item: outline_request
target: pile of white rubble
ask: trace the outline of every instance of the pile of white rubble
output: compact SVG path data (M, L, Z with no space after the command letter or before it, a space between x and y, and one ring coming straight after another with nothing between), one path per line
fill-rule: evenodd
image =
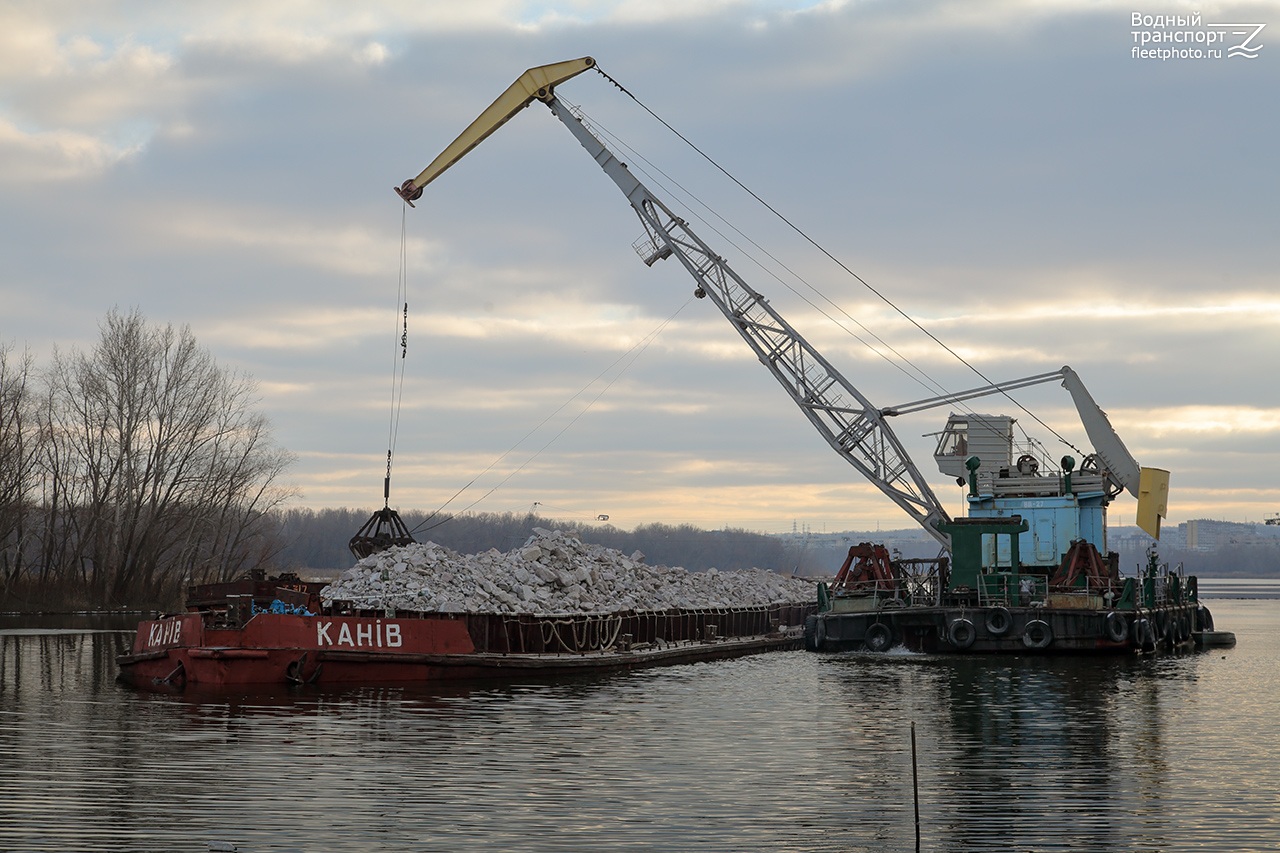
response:
M607 547L583 543L576 533L537 528L523 546L504 553L492 549L481 554L463 555L431 542L389 549L361 560L321 592L324 602L344 601L360 609L395 609L425 612L557 615L698 608L744 607L780 603L809 603L815 594L812 583L765 570L689 572L683 568L645 565L640 551L628 556Z

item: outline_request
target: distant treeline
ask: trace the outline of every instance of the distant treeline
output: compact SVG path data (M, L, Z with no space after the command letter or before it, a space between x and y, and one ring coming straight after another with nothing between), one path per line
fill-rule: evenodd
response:
M1167 564L1175 572L1180 565L1184 574L1205 577L1230 577L1263 578L1280 577L1280 546L1273 544L1227 545L1212 551L1195 551L1166 547L1158 547L1158 562L1162 565ZM1136 575L1140 567L1146 565L1146 555L1144 551L1134 550L1121 551L1120 565L1122 573L1129 576Z
M694 571L717 569L766 568L789 574L809 568L799 562L805 554L774 536L738 529L704 530L692 525L647 524L628 532L607 524L568 522L534 514L488 513L431 516L421 511L404 511L399 514L418 542L432 541L467 555L493 549L508 551L520 546L531 536L534 528L576 530L583 541L608 547L629 554L640 550L648 564L678 566ZM372 513L367 509L298 509L279 512L281 546L277 559L280 565L296 570L325 570L349 567L355 562L346 544Z

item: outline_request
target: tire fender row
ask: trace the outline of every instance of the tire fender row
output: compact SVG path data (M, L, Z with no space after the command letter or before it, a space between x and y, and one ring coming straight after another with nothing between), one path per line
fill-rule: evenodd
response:
M947 611L939 615L937 624L938 636L954 651L970 650L981 638L1006 638L1032 651L1050 650L1058 639L1052 622L1039 612L1033 610L1021 621L1005 606L996 606L975 611L962 608ZM1097 616L1101 621L1099 637L1108 643L1121 646L1130 645L1137 650L1152 650L1158 647L1170 648L1189 641L1197 625L1193 614L1186 608L1168 610L1108 611ZM861 645L865 650L877 653L884 652L903 641L893 618L877 615L863 629ZM812 648L823 648L827 638L826 625L818 617L816 637L812 631Z

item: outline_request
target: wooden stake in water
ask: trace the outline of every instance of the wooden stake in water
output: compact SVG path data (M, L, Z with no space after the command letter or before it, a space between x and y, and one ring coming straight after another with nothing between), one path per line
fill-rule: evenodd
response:
M913 790L916 850L920 853L921 847L919 801L915 722L911 721L911 747Z

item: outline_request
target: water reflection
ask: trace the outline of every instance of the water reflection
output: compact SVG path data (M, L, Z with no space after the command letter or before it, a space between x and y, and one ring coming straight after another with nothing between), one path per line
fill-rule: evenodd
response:
M15 702L30 699L41 701L71 682L95 690L112 681L118 671L115 656L127 650L131 637L119 632L89 633L76 629L51 630L9 629L0 631L0 684Z
M1272 775L1280 746L1267 736L1278 690L1279 616L1263 612L1231 622L1242 644L1222 654L1137 660L826 656L797 652L575 680L322 690L311 688L172 695L133 691L115 684L114 657L129 643L128 633L0 633L0 849L31 851L78 849L204 850L209 840L234 841L243 851L395 849L912 851L914 845L909 729L917 723L923 848L934 851L1242 851L1280 848Z
M974 829L982 829L984 847L1015 850L1033 833L1049 839L1082 832L1088 839L1081 845L1066 844L1063 849L1108 849L1122 834L1113 809L1117 796L1114 716L1117 690L1126 663L1029 657L1009 660L970 659L959 661L948 672L945 700L950 711L951 741L946 760L963 771L950 777L939 793L948 806L944 811L943 824L959 832L948 838L948 849L972 849Z
M1168 821L1170 770L1170 697L1181 703L1193 698L1198 668L1195 657L1137 658L958 657L917 655L885 656L853 654L830 661L833 694L840 697L836 736L853 754L877 749L884 760L869 771L864 760L832 765L836 783L854 801L875 805L875 829L905 846L900 830L912 795L909 785L909 744L903 734L912 720L917 722L924 810L929 814L926 848L942 850L1076 850L1127 849L1134 822L1155 818L1144 832L1156 850L1170 842L1158 829Z

